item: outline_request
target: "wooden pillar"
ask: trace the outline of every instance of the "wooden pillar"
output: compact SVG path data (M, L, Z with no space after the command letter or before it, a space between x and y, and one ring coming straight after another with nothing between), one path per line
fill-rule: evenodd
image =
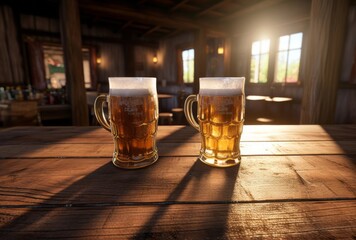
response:
M326 124L333 123L335 118L335 112L336 100L341 68L341 61L343 50L349 6L349 0L312 0L311 12L308 47L307 45L306 72L304 82L304 88L301 113L301 124Z
M135 51L134 46L132 42L132 39L131 34L127 33L125 33L124 36L124 46L123 50L124 54L124 64L125 76L130 77L135 77Z
M194 82L193 89L194 93L198 93L199 87L199 78L201 77L205 77L206 75L206 46L206 34L205 30L201 29L198 29L195 33L195 42L194 47L195 51L194 62Z
M86 91L84 81L81 34L79 11L77 0L61 0L60 2L59 11L62 42L64 54L66 77L66 86L68 95L72 110L72 123L76 126L85 126L89 125L88 107L86 97Z
M13 10L10 6L0 5L0 60L0 84L9 84L20 85L24 83L24 79L23 62L19 40L22 36L19 36L19 28L16 22Z
M226 37L224 43L224 76L229 77L233 77L234 74L232 73L231 68L232 70L231 64L232 60L231 58L232 54L231 43L231 37Z

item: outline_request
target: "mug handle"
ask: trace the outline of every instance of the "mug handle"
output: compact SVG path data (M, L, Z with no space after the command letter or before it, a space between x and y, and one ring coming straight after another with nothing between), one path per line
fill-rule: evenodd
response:
M108 131L111 132L111 130L109 122L106 118L104 112L103 108L104 106L104 102L108 101L107 100L107 95L101 94L103 95L99 95L95 100L94 105L94 111L96 118L102 127Z
M190 124L192 126L199 131L200 131L199 124L198 124L193 116L192 109L193 103L197 101L197 96L195 95L189 95L186 99L184 105L184 112L187 120Z

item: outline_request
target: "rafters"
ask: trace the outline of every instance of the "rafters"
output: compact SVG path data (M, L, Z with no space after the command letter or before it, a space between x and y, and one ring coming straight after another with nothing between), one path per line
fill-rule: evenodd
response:
M225 4L225 3L230 0L224 0L222 1L217 1L213 4L207 7L196 14L196 17L198 17L207 13L208 12L209 12L220 6ZM222 13L221 15L223 15Z
M93 1L91 1L85 4L81 4L80 7L81 11L88 13L88 14L100 16L104 18L109 17L113 19L117 18L122 20L124 19L129 20L135 22L141 22L141 23L154 25L163 26L170 28L182 30L195 29L204 29L208 32L211 32L215 34L225 34L222 26L217 25L214 23L208 23L204 21L197 19L187 18L170 14L165 14L158 12L150 10L145 10L144 12L134 9L122 6L106 4L108 5L99 4Z
M140 36L143 37L144 37L150 34L150 33L154 33L152 32L156 31L162 27L158 25L154 27L145 32Z

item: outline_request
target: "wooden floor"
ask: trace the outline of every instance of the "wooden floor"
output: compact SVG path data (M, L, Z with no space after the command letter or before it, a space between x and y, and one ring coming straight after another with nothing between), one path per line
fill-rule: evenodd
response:
M109 133L99 127L19 127L0 131L0 239L74 238L83 239L240 239L248 238L283 239L352 239L356 237L356 125L325 126L311 125L261 126L249 125L244 127L241 146L243 157L240 167L222 169L210 167L197 160L200 144L200 137L193 128L182 126L160 126L158 135L159 161L152 166L137 170L123 170L117 168L110 162L113 148L112 140Z

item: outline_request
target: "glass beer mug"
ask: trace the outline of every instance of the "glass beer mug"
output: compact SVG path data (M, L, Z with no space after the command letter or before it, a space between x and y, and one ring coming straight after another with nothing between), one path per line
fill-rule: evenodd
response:
M201 133L201 146L199 159L203 162L209 165L219 167L229 167L239 164L241 159L240 152L240 140L242 132L245 112L245 101L244 86L245 78L241 77L222 77L218 78L200 78L200 86L198 95L192 95L188 96L185 102L184 109L185 115L189 123ZM199 124L192 115L192 105L196 100L198 104L197 108L198 112L197 116Z
M158 116L158 103L156 87L156 78L146 78L114 77L109 77L109 95L101 95L96 98L94 105L94 112L97 119L104 129L108 130L112 135L114 143L114 150L112 162L116 166L121 168L132 169L145 167L154 163L158 158L156 143L156 139ZM106 117L103 110L105 101L108 103L108 120Z

